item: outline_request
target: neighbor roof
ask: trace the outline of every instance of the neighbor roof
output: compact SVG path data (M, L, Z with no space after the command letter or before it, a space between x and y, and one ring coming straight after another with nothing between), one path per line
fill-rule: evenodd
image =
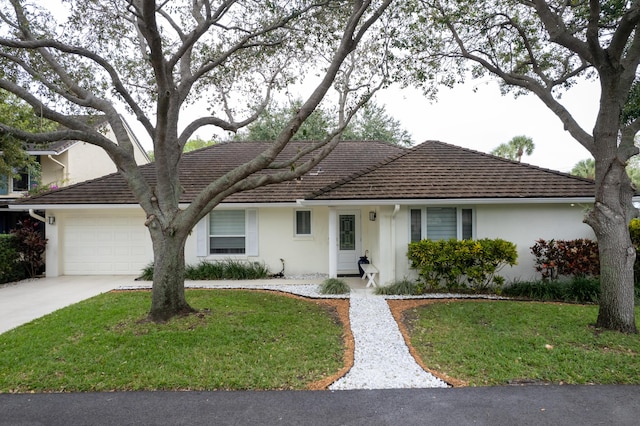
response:
M583 198L594 197L594 181L503 159L487 154L436 141L429 141L409 149L381 142L361 141L343 141L313 170L300 179L271 185L232 195L225 199L224 203L270 203L293 202L302 199L322 201L338 200L463 199ZM209 183L239 164L249 161L269 146L270 142L231 142L218 144L184 155L181 164L181 183L184 189L181 202L188 203ZM117 173L53 191L24 201L23 204L44 205L77 204L137 204L123 177ZM152 186L155 180L155 162L141 167L142 173ZM280 158L294 154L310 142L293 142L285 149Z
M58 155L80 142L76 140L63 140L42 144L36 144L32 143L26 144L25 150L31 155ZM107 117L103 114L90 116L89 115L81 116L75 117L94 127L98 127L107 123Z

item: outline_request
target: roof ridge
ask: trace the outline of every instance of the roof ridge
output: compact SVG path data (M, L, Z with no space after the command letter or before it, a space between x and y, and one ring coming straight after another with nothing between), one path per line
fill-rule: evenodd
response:
M403 149L400 153L394 154L379 162L351 174L343 178L309 194L309 196L304 198L314 198L326 193L355 179L377 170L382 167L393 162L406 155L422 144L409 148L394 144L389 144L397 147ZM383 141L371 141L374 142L387 143Z

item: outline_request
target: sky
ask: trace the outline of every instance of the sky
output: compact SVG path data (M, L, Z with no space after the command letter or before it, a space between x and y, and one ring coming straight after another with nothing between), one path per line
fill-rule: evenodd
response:
M502 143L506 143L515 136L524 135L532 138L535 146L533 155L523 157L522 162L568 173L576 163L592 155L565 131L559 119L534 95L515 97L511 94L501 95L497 82L475 80L450 89L442 87L436 101L430 101L415 89L389 89L378 94L377 103L385 105L388 113L402 123L403 128L412 133L415 144L432 139L488 153ZM599 92L597 83L583 80L562 96L562 102L587 132L591 133L597 112Z

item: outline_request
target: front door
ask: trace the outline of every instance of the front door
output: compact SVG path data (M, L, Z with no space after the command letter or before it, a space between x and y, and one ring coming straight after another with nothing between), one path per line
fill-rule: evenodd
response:
M357 263L361 254L360 217L360 213L355 211L341 212L338 215L338 255L337 270L338 274L358 274L358 267Z

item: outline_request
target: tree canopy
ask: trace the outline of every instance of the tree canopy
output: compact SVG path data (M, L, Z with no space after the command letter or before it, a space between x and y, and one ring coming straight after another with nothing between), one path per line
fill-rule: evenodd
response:
M169 2L150 0L65 0L63 12L56 3L18 0L0 1L0 64L5 73L0 78L0 88L15 94L48 119L65 126L58 131L31 132L0 122L0 133L32 142L47 142L70 139L83 141L105 149L146 214L154 252L154 277L150 318L157 321L191 310L184 296L184 244L193 227L219 203L233 193L292 179L309 171L337 145L339 135L355 112L386 80L385 68L391 15L385 13L393 0L348 1L336 0L277 2L258 2L247 0L177 0ZM182 189L178 174L183 147L200 128L211 126L234 133L257 119L273 96L310 74L318 78L318 84L305 95L300 109L294 112L265 152L206 186L185 209L179 206ZM342 87L341 120L327 137L288 158L275 161L302 124L323 101L333 84ZM133 145L119 116L123 109L134 116L152 141L156 167L153 185L144 177L135 161ZM80 115L104 114L113 130L117 144L76 117ZM205 103L197 116L187 116L186 110L196 102ZM313 151L307 162L299 160ZM268 168L269 174L257 173Z
M401 127L400 122L388 114L385 107L377 104L373 101L368 101L355 115L341 134L341 139L346 140L381 141L410 147L412 141L410 133ZM233 136L233 140L241 140L264 141L273 140L285 125L288 119L301 105L301 100L295 100L286 105L277 105L272 109L266 109L257 120ZM294 140L306 140L310 141L326 139L332 128L336 128L338 118L331 108L318 108L309 117L293 137Z

